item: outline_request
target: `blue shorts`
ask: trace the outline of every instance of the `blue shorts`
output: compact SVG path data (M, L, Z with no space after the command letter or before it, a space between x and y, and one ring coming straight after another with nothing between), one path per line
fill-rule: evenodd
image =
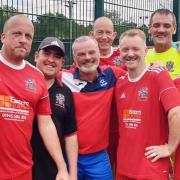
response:
M108 152L104 150L96 153L84 155L79 155L78 158L78 180L111 180L113 179L112 174L112 172L109 158L107 153Z

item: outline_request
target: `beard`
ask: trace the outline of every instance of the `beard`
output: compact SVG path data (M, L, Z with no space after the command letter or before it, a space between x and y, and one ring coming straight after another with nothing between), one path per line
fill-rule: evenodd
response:
M89 67L84 66L80 66L77 64L78 69L83 72L86 73L90 73L96 71L99 65L99 60L98 63L95 63L93 64Z

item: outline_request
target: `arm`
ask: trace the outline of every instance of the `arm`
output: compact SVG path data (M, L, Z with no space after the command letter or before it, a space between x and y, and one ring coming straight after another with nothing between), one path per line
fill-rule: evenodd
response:
M180 106L178 106L174 108L169 111L168 116L169 130L168 147L170 154L172 154L176 149L180 141Z
M77 162L78 152L78 148L77 135L75 134L68 136L65 137L65 145L66 153L68 161L69 167L70 180L77 180Z
M48 151L52 157L55 162L57 166L58 172L56 178L56 180L69 180L69 178L65 162L63 157L62 152L57 134L57 132L53 122L51 119L51 117L47 115L39 115L37 116L38 124L39 131L41 135L41 136L46 147Z
M180 105L169 110L168 114L168 118L169 130L168 144L157 146L151 146L146 148L146 152L145 155L148 159L151 158L152 158L152 162L154 162L158 160L160 158L169 157L176 149L180 141Z

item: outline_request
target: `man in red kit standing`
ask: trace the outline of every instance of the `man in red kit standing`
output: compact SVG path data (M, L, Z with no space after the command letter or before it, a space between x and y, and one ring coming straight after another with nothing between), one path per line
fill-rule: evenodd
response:
M72 47L73 51L74 60L76 64L76 68L70 71L62 72L61 76L62 82L70 88L73 93L75 108L75 112L77 123L77 132L79 149L78 164L78 180L90 180L94 179L99 180L113 180L112 176L111 167L109 162L109 158L106 150L109 143L108 141L109 133L109 125L113 92L114 92L114 87L118 76L124 74L124 71L120 68L107 66L99 67L99 59L100 55L97 41L93 38L88 36L81 36L75 40Z
M98 43L98 45L100 53L100 60L99 64L100 66L107 65L120 67L124 69L126 69L125 68L124 64L120 58L119 48L115 49L112 46L114 40L116 36L116 32L114 31L113 22L107 17L101 17L97 19L96 18L95 24L94 22L93 28L90 34L93 38L95 38ZM112 108L111 106L112 111L111 116L110 125L109 144L108 151L113 171L115 172L116 168L117 150L118 138L118 125L117 121L116 112L115 113L116 108L115 103L112 103Z
M154 68L149 69L144 62L144 58L147 52L145 35L143 31L137 29L133 29L123 33L120 38L119 45L122 59L124 60L127 67L127 74L119 78L116 85L115 92L118 113L119 125L119 134L120 136L118 145L117 180L130 180L134 179L143 180L168 180L170 163L168 158L176 149L180 141L180 95L168 73L164 68Z
M24 60L24 59L30 52L34 31L33 23L24 15L17 15L9 18L5 23L2 35L1 34L2 48L0 54L0 83L1 81L0 90L0 180L32 180L32 152L30 142L32 131L32 124L35 114L37 117L39 131L48 150L55 162L58 168L58 173L55 180L68 180L69 178L64 160L62 154L56 130L50 116L51 113L48 94L44 78L41 72Z
M175 156L174 171L174 180L180 180L180 145L179 145L176 151ZM180 76L178 76L174 81L175 84L179 91L180 93Z

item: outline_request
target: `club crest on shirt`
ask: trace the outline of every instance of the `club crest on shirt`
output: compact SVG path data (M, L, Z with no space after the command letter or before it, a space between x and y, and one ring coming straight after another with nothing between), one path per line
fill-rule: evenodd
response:
M166 64L166 68L167 68L169 72L173 72L174 70L174 62L172 61L167 61Z
M148 96L148 88L146 87L141 87L138 92L138 100L147 100Z
M117 57L113 57L113 61L114 65L119 66L122 64L122 60L121 59L119 56L115 56Z
M59 93L57 93L56 96L56 104L55 102L56 105L64 108L65 106L65 98L63 94Z
M33 92L36 90L37 86L35 80L30 78L26 78L25 81L26 89Z

